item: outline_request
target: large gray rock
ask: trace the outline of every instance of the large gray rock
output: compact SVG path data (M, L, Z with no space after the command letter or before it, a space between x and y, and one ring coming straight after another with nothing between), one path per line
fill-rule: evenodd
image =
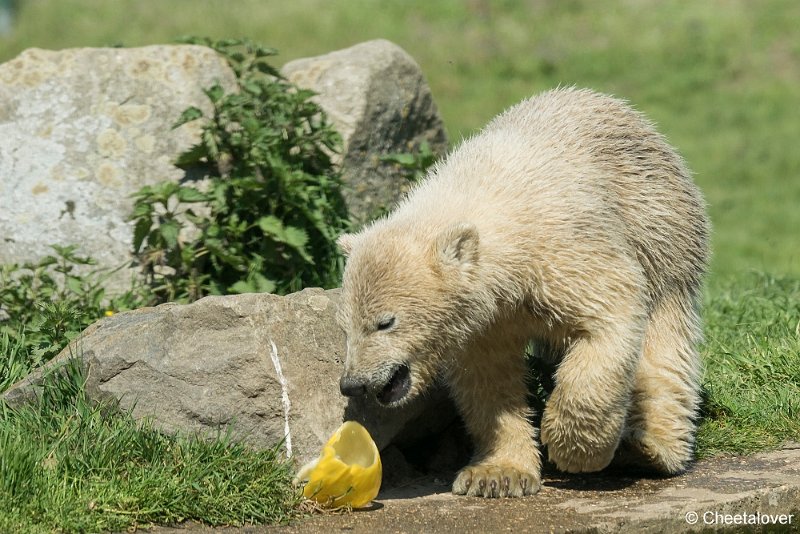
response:
M199 140L199 120L174 130L172 126L187 107L195 106L210 112L210 103L202 90L218 82L233 88L236 79L225 61L211 49L199 46L151 46L142 48L72 49L57 51L30 49L0 67L0 263L35 260L51 253L50 244L80 244L80 252L93 256L103 266L119 266L131 257L132 227L127 220L133 209L130 195L145 185L183 178L184 172L172 165L177 156ZM124 284L130 275L122 271L117 279Z
M237 436L258 447L271 447L288 436L285 446L300 463L318 456L321 446L345 419L363 422L381 449L404 434L416 439L423 428L436 429L455 417L455 410L440 390L400 409L388 409L367 398L347 401L339 392L338 382L345 351L344 337L334 318L339 290L308 289L285 297L263 294L208 297L189 305L170 304L115 315L93 325L44 370L60 364L75 353L88 368L86 390L90 398L119 400L121 409L130 410L136 418L152 417L156 427L168 431L212 433L229 426ZM10 389L4 398L13 408L35 397L43 371L38 371Z
M132 235L130 195L145 185L184 178L184 172L172 165L177 156L199 140L200 120L173 130L172 126L186 107L197 106L209 114L211 105L202 90L218 82L232 90L236 79L224 59L207 47L181 45L134 48L46 50L30 49L0 67L0 263L35 261L51 253L50 244L80 244L79 252L93 257L104 267L117 267L130 259ZM373 41L323 56L291 62L282 69L291 81L319 92L318 100L345 141L345 150L337 162L343 166L346 199L356 221L364 222L399 199L409 185L398 166L380 160L383 155L409 151L426 140L438 154L445 150L446 135L431 95L417 64L402 49L386 41ZM108 283L112 290L127 287L131 272L122 270Z
M295 84L319 93L316 99L344 140L343 154L338 161L343 167L344 195L353 220L363 222L373 217L383 209L392 206L408 190L409 184L403 171L395 165L381 160L387 154L411 152L423 142L428 142L435 154L442 155L447 147L446 132L426 81L417 63L397 45L385 40L374 40L321 56L296 60L286 64L281 73Z

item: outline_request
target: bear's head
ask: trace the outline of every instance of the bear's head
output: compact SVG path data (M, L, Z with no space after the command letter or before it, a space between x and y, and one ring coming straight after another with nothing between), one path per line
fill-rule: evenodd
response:
M479 263L479 235L474 225L466 223L454 224L437 231L381 221L359 234L346 234L337 241L347 258L339 310L337 318L347 337L347 357L340 383L342 394L349 396L374 395L381 404L392 406L402 405L426 390L434 381L449 357L470 332L467 321Z

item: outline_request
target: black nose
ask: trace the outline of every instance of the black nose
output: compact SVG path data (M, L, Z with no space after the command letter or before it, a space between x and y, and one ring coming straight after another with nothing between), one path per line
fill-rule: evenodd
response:
M342 395L350 397L357 397L365 394L367 390L366 384L361 380L345 375L340 378L340 390Z

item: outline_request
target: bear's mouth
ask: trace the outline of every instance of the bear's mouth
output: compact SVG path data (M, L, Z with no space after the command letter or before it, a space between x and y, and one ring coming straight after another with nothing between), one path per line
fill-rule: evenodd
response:
M386 384L376 396L378 401L384 405L390 405L396 403L405 397L408 393L411 387L410 367L404 363L397 366Z

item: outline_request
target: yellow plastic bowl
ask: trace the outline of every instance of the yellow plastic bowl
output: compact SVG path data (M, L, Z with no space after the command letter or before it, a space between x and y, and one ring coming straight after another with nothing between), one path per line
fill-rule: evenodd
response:
M318 502L321 506L335 508L349 505L355 508L366 506L376 497L380 489L382 474L382 466L378 449L368 432L361 424L353 421L347 421L338 429L324 446L320 457L302 468L298 474L297 479L309 481L304 485L303 496Z

